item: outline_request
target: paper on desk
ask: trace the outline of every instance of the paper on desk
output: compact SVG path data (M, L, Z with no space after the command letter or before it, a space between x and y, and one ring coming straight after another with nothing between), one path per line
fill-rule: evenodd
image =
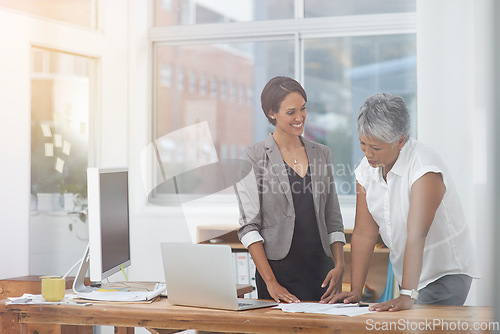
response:
M42 304L49 305L57 305L63 303L65 303L71 300L76 296L72 294L67 294L64 298L64 299L58 302L48 302L43 299L42 295L26 294L25 294L21 297L9 297L9 302L6 302L6 304L19 304L38 305Z
M78 293L77 296L78 298L97 301L116 302L143 302L150 301L156 298L163 291L155 290L153 291L127 291L123 292L119 291L95 291L84 293Z
M285 312L290 312L295 313L299 312L304 313L312 313L321 314L336 315L355 316L374 312L376 311L369 311L367 307L359 307L358 304L343 304L339 303L335 304L330 304L310 303L303 302L299 303L281 303L273 308L278 308Z

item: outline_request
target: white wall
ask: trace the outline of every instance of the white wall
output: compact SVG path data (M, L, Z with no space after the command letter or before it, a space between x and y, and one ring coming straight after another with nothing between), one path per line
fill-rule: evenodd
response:
M493 28L492 0L443 0L437 1L417 0L418 135L419 139L433 146L439 153L447 164L459 191L466 217L470 227L478 258L478 265L482 279L474 281L467 304L492 305L492 295L493 285L491 272L493 251L492 242L492 180L494 173L492 151L492 127L494 94L492 73L494 52L492 48Z
M0 229L2 233L0 245L0 278L13 276L26 275L28 271L28 228L30 181L30 139L29 46L27 38L30 26L18 24L14 16L0 10L0 40L2 44L2 51L0 55L0 114L2 121L0 125L0 142L2 155L0 167L0 210ZM17 27L16 33L12 33L13 27Z

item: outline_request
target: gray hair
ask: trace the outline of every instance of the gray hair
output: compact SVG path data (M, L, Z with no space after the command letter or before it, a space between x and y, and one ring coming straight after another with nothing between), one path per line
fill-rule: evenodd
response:
M401 97L385 93L381 93L368 97L360 110L357 119L357 129L360 136L366 138L374 138L386 143L396 143L404 134L408 140L410 127L410 117L404 101Z

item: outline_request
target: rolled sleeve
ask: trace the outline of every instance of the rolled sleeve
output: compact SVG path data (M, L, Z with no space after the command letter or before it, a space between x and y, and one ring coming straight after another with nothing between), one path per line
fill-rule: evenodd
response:
M258 231L251 231L246 234L242 236L240 241L241 241L245 248L247 248L252 244L256 242L264 242L264 240Z
M357 168L355 170L355 176L356 180L362 187L366 189L367 187L368 180L369 176L369 168L371 168L368 163L366 157L364 157L361 161Z
M338 232L333 232L328 235L330 244L332 244L336 242L341 242L346 245L346 241L344 232L342 232L336 231Z
M244 246L246 248L253 243L264 240L259 232L261 228L261 212L259 190L258 183L255 171L256 165L256 159L253 152L249 149L245 151L247 164L243 164L240 172L241 180L235 184L235 188L239 206L240 217L239 218L240 227L238 231L238 236L241 242Z

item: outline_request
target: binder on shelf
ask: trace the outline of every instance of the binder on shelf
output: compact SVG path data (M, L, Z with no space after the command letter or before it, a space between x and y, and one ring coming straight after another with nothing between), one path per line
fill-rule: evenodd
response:
M238 281L237 279L238 284L250 284L249 272L248 261L248 252L238 252L236 253L237 263L237 269Z
M236 252L233 251L232 253L233 263L233 267L235 270L234 275L235 273L235 281L238 282L238 273L237 260L237 256Z
M249 298L257 299L258 297L256 282L255 274L256 270L256 267L252 257L251 256L249 252L248 254L248 261L249 271L250 283L253 287L253 291L248 295L250 295Z

